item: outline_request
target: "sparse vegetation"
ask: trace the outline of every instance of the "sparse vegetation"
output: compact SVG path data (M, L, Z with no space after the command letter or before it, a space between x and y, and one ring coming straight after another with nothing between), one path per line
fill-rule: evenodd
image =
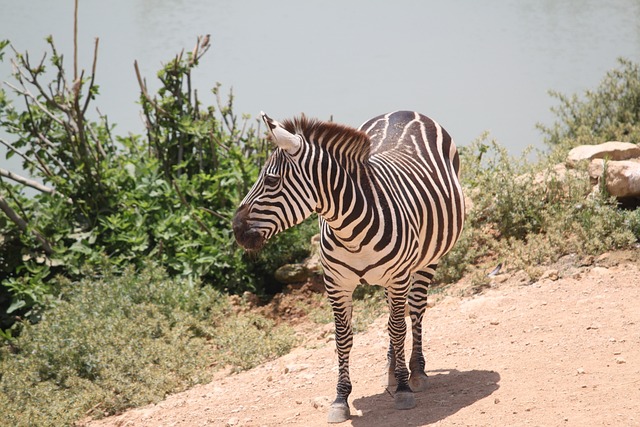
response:
M587 196L591 188L587 177L568 175L560 182L552 169L555 164L564 161L569 150L577 145L602 143L611 140L640 142L640 67L631 61L620 59L618 68L609 71L596 91L587 91L582 97L551 92L552 96L560 100L560 105L551 109L557 114L557 121L549 127L540 125L549 148L549 153L539 153L537 162L530 160L530 152L525 152L518 158L514 157L495 141L484 135L462 149L462 180L468 196L473 202L461 240L449 255L442 261L437 274L438 280L445 283L457 280L472 267L488 269L502 260L515 270L552 262L566 254L591 255L619 248L629 247L640 239L640 210L621 209L616 202L603 193Z
M229 367L237 369L248 369L265 360L285 354L295 343L294 335L287 326L276 326L274 322L256 314L237 316L225 295L214 289L186 279L172 279L156 264L150 264L137 271L130 266L121 274L105 273L104 277L90 276L79 283L60 278L58 299L37 324L25 324L21 335L0 349L0 424L16 426L56 426L69 425L86 416L98 417L119 412L127 408L161 400L168 394L211 379L212 368Z
M575 94L568 96L557 91L550 91L551 96L559 100L559 105L552 108L557 118L556 122L549 126L542 124L537 125L545 135L545 141L550 147L559 149L561 153L578 145L588 145L611 140L636 142L640 141L640 64L624 58L619 58L617 67L608 72L596 90L588 90L581 96Z

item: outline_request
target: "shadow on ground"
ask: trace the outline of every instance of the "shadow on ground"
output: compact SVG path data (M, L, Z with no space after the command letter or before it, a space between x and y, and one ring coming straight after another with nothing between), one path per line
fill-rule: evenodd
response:
M429 381L427 390L416 394L417 407L410 410L395 410L392 394L386 391L376 395L359 398L353 401L353 407L362 412L362 416L351 416L352 426L372 427L378 427L394 425L411 426L422 426L431 424L444 419L464 408L490 395L499 388L500 375L494 371L475 370L469 371L462 371L454 370L427 371Z

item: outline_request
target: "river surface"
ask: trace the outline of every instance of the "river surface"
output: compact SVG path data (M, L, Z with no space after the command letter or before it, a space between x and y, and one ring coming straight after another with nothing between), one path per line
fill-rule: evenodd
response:
M81 0L79 10L80 67L90 70L94 37L100 38L97 79L101 94L94 104L116 124L116 134L143 133L133 61L137 59L149 83L157 89L156 71L182 49L192 50L198 35L211 34L212 48L203 58L194 78L201 98L214 102L209 90L219 81L225 90L233 88L237 113L246 113L255 118L262 109L277 120L301 113L356 126L375 115L397 109L416 109L436 119L447 128L459 145L466 145L485 131L516 155L528 145L543 148L542 135L535 127L538 122L549 124L554 120L550 109L557 102L547 94L549 89L572 95L596 88L608 69L616 68L618 56L640 61L640 0L474 0L425 1L327 0L322 1L198 0ZM18 51L28 50L32 57L39 57L47 48L44 38L51 33L69 68L72 64L73 0L0 0L0 39L9 39ZM9 51L0 67L0 80L12 80ZM0 164L19 168L15 156L7 163L2 153Z

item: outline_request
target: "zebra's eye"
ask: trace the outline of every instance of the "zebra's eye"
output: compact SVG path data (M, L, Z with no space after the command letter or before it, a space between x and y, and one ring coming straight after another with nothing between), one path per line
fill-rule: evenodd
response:
M277 175L267 174L264 179L265 186L272 188L277 186L281 178Z

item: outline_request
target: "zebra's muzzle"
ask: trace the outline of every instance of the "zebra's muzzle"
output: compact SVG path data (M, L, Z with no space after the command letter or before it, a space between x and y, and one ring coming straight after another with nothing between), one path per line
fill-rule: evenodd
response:
M236 241L243 249L250 251L258 251L264 246L265 242L264 236L257 228L252 228L248 221L250 209L249 205L244 205L239 207L234 216L233 221L233 230Z

